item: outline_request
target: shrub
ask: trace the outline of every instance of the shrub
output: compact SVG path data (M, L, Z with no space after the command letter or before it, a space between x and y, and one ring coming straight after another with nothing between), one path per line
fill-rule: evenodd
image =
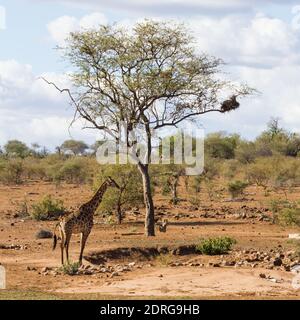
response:
M221 237L217 238L212 238L201 240L199 244L196 247L196 251L197 251L203 254L212 255L226 254L236 242L236 240L232 238L228 237Z
M43 180L46 176L46 166L43 165L39 159L27 158L24 161L24 173L27 179L36 179Z
M222 172L225 178L229 180L232 180L239 172L239 171L243 170L243 165L237 160L235 159L225 160L222 166Z
M253 142L243 141L238 146L235 151L235 158L240 162L244 164L250 163L254 162L254 161L256 157L256 150L255 145Z
M247 169L246 176L247 180L251 183L255 184L262 187L266 190L270 181L272 177L273 171L273 167L269 160L265 161L264 159L263 161L259 161L255 163L249 165Z
M56 178L57 179L63 180L69 183L82 183L86 181L87 179L87 170L85 163L81 160L83 159L78 159L74 158L76 159L68 159L60 169Z
M280 213L279 218L279 222L282 224L290 226L300 226L300 208L284 208Z
M35 219L36 220L48 220L55 219L60 216L64 214L66 211L63 204L62 200L51 199L53 198L49 195L46 195L41 201L37 203L32 205L32 209L30 213L31 217Z
M200 201L199 197L193 196L189 198L189 203L193 206L199 208L201 204L201 199Z
M30 216L29 211L29 207L27 198L25 196L24 200L20 201L16 201L15 203L11 202L17 206L16 211L16 215L20 218L26 218Z
M230 159L234 158L234 155L235 149L239 140L239 136L237 135L231 135L229 136L222 132L218 132L216 133L208 134L205 140L205 151L209 156L213 158Z
M60 269L60 271L65 274L69 275L73 275L77 274L80 266L79 262L72 262L74 263L64 264Z
M232 199L238 198L237 197L242 195L245 189L248 185L248 183L243 181L238 180L230 183L228 183L228 190L231 195Z
M300 208L298 208L298 206L297 202L290 201L286 200L276 199L272 199L270 203L270 210L272 211L273 219L273 223L277 223L285 225L295 225L300 226Z
M9 159L0 169L0 181L5 184L21 184L22 182L22 176L24 171L23 162L22 160L14 159Z

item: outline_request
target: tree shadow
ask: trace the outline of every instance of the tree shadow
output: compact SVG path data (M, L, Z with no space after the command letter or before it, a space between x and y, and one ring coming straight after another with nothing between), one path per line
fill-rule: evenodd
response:
M168 225L183 226L193 226L210 225L219 225L223 226L238 225L244 224L244 222L238 221L173 221L168 223L170 224Z

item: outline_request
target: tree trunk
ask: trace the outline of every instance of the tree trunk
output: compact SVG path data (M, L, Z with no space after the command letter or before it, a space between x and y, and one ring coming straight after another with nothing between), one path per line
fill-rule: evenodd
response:
M121 206L118 202L117 207L117 216L118 224L121 224L123 219L121 207Z
M178 177L175 177L174 181L172 183L172 202L175 206L178 202L177 191L178 181Z
M151 189L151 185L149 173L147 164L138 163L138 168L142 176L143 185L144 201L146 209L145 224L145 235L148 236L155 236L155 229L154 212L154 208Z

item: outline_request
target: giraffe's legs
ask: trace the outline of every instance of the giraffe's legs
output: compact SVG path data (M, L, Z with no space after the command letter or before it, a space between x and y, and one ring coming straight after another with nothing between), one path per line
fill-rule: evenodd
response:
M80 266L82 263L82 259L83 253L87 239L89 235L89 233L81 233L81 246L80 251L79 262Z
M72 233L68 233L70 234L66 234L65 244L66 256L67 262L69 265L69 246Z
M64 263L64 234L62 230L61 229L60 235L61 233L61 262L63 266Z

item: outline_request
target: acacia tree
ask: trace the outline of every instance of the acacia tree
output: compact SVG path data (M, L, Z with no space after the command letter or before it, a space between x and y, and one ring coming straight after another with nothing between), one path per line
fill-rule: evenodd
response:
M245 86L235 87L218 77L219 68L222 64L221 60L206 54L197 54L193 45L193 40L183 25L177 25L173 23L146 20L137 24L130 30L115 25L101 26L97 29L71 33L63 50L64 55L74 68L71 76L73 88L56 88L63 92L67 92L76 110L76 114L87 121L87 128L94 128L108 133L117 139L117 133L122 123L126 123L127 137L130 137L130 133L138 128L144 132L146 137L147 152L146 161L140 161L138 157L136 163L142 176L144 199L146 209L145 228L146 235L151 236L155 235L154 211L149 172L149 165L153 148L153 132L164 127L175 126L184 121L209 112L227 112L240 106L235 97L249 94L251 90ZM128 138L126 142L129 147L133 147L136 141ZM232 97L224 102L224 93Z
M61 150L64 152L70 152L74 155L84 154L87 149L88 149L88 145L84 142L70 139L63 142L64 143L60 146L60 150Z

